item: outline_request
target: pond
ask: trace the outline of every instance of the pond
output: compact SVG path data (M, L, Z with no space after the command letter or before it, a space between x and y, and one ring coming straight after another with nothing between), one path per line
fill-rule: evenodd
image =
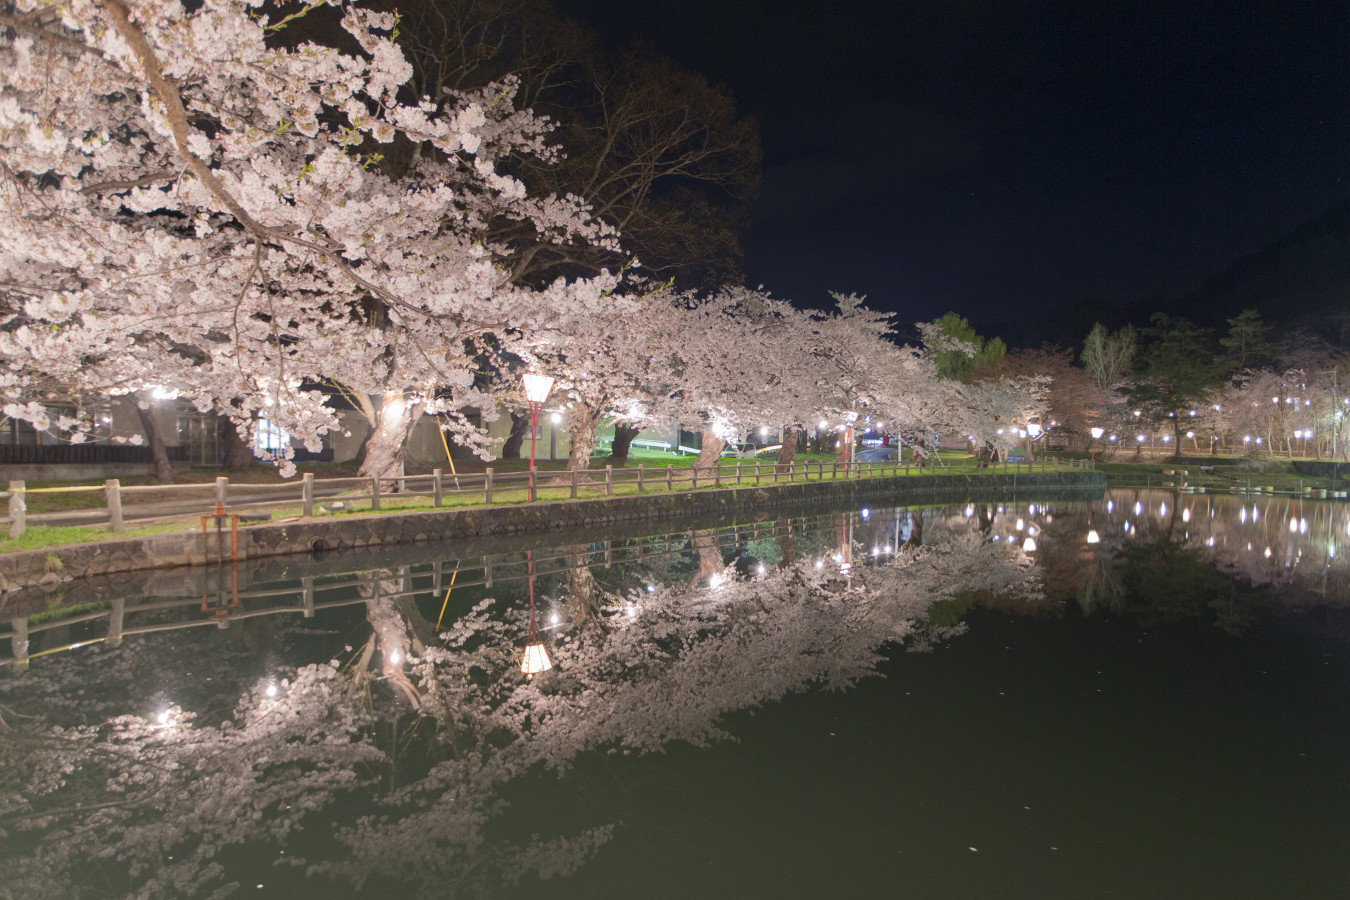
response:
M1342 550L1350 540L1350 506L1320 501L1114 489L1092 502L1021 497L921 509L841 509L770 521L687 522L652 535L626 531L526 537L92 582L57 595L8 597L0 681L0 894L29 897L354 897L855 896L867 891L928 897L1336 897L1350 878L1350 584ZM520 670L534 632L552 668L529 676Z

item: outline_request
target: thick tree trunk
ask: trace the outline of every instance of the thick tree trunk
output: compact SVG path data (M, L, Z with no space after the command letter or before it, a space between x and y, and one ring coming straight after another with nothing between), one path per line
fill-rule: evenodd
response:
M782 441L776 472L783 473L790 471L798 448L798 430L796 426L788 425L783 428Z
M724 439L715 433L711 427L705 426L701 432L701 450L695 462L700 479L706 477L711 479L713 475L713 467L717 466L726 443Z
M576 625L583 627L599 625L600 621L600 592L594 574L588 564L588 554L587 545L574 545L567 548L568 558L568 591L565 603L568 615Z
M141 391L131 396L131 401L135 409L152 456L156 479L164 484L172 481L173 471L168 456L165 443L153 410L154 399L150 391Z
M377 420L364 445L365 451L358 473L361 477L380 477L382 490L393 490L397 483L390 480L398 476L406 451L408 438L421 414L421 404L408 405L400 399L396 401L387 400L377 414Z
M689 584L690 588L696 587L701 580L722 572L726 566L720 550L717 546L716 531L702 530L693 532L693 539L692 543L697 552L699 560L699 569L692 577Z
M641 431L640 427L621 422L616 422L611 454L611 459L615 465L626 463L632 442Z
M590 458L596 442L596 429L599 419L599 412L590 410L585 404L579 402L573 406L568 415L568 423L571 446L568 462L568 469L583 471L589 466Z
M509 413L511 418L511 430L501 450L501 459L520 459L522 447L530 429L530 417L528 411L524 413L513 411Z
M256 460L250 443L241 436L234 420L227 417L221 417L218 421L218 431L223 449L222 462L223 467L229 469L242 468L252 465Z
M781 554L779 568L790 568L795 562L795 541L793 531L792 521L790 519L780 521L778 538Z

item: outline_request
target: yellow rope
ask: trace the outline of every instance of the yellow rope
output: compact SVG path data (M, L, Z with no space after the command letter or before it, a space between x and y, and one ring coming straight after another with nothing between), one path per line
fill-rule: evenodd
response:
M447 606L449 597L453 587L458 570L458 566L451 576L450 586L447 590L443 604L436 626L436 631L439 632L442 619Z
M440 435L447 458L457 489L461 489L457 478L457 473L449 450L444 428L440 427L440 420L437 416L438 432Z

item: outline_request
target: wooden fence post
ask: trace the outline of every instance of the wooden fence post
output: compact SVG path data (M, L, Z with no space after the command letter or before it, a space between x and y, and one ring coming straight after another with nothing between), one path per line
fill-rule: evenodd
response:
M303 576L301 580L302 582L302 614L304 618L312 618L315 614L314 576Z
M109 519L110 530L117 531L123 529L123 514L120 493L120 479L107 479L105 483L105 489ZM217 496L221 494L221 489L218 478L217 489Z
M673 490L673 466L670 464L667 465L666 480L666 489L668 492Z
M638 493L642 493L644 490L644 464L640 462L637 469L637 489Z
M697 489L698 485L698 471L697 460L695 464L690 467L691 471L691 489Z
M837 480L838 474L838 464L837 460L832 463L832 480Z
M433 507L441 507L443 503L443 470L436 468L433 471Z
M371 477L371 490L370 507L372 511L376 511L380 509L380 480L377 474Z
M491 505L493 501L493 483L494 471L492 467L486 467L485 472L484 491L485 505Z
M605 496L612 496L613 491L612 487L613 469L612 463L605 466Z
M10 519L9 538L15 539L23 535L26 528L26 507L25 480L10 480L9 485L8 515Z
M223 508L227 501L229 478L224 476L217 476L215 483L216 504Z
M576 499L578 495L578 485L579 475L577 469L570 469L570 495L571 499Z
M714 465L714 486L720 489L720 475L721 471L720 458Z
M302 515L307 518L313 516L313 490L314 480L313 473L304 473L302 477L301 489L302 499Z

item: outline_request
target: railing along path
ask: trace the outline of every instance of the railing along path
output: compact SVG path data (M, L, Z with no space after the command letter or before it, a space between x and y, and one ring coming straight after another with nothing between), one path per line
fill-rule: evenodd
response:
M285 484L231 483L227 476L217 477L214 483L121 485L119 479L108 479L103 485L27 488L24 481L10 481L8 491L0 491L0 499L7 500L7 515L0 519L0 525L8 525L10 539L20 537L29 525L52 523L101 526L120 532L132 521L139 526L194 518L214 510L240 515L242 520L268 518L266 511L288 509L306 519L322 512L379 511L391 503L406 509L415 498L428 498L432 508L486 505L773 484L906 476L912 474L963 474L980 471L1005 474L1087 469L1089 461L1052 459L1008 462L983 468L967 467L974 460L962 459L959 471L944 460L941 468L909 462L794 463L787 466L738 460L717 466L646 467L567 470L535 470L533 481L528 471L496 472L491 466L482 473L446 475L438 468L428 475L315 479L312 472ZM27 498L41 493L103 492L104 507L40 513L29 513Z

